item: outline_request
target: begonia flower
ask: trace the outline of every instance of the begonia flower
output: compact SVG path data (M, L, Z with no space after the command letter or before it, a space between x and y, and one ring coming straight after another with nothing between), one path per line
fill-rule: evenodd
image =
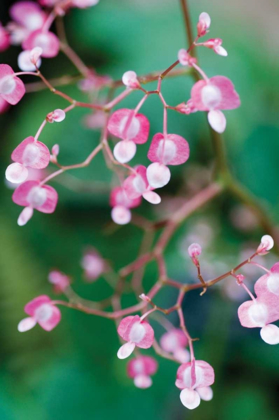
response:
M113 221L117 224L124 225L129 223L131 219L131 213L130 208L134 208L139 206L141 202L141 197L139 197L134 199L130 199L127 194L124 188L120 187L116 187L111 191L110 200L110 204L112 208L111 215Z
M134 379L134 383L136 387L143 389L149 388L152 384L151 376L155 374L157 370L158 366L157 361L153 357L147 356L140 356L129 360L127 367L127 373L130 378Z
M0 64L0 98L4 100L10 104L13 105L17 104L25 94L25 88L24 84L20 78L16 76L12 68L8 65L4 64Z
M108 266L106 262L101 256L94 248L90 247L84 253L81 261L81 265L84 270L84 275L87 281L94 281L98 279L108 268Z
M18 328L18 332L24 332L29 330L33 328L37 323L46 331L50 331L57 326L61 319L61 314L59 309L53 304L51 299L47 295L43 295L34 299L27 304L24 308L24 310L29 317L25 318L19 323Z
M70 284L70 277L65 274L57 270L53 270L49 272L48 279L50 283L54 285L54 292L60 294L58 293L63 293L68 287Z
M188 342L187 338L181 329L173 328L162 335L160 339L160 344L163 350L174 355L175 358L182 363L187 363L190 359L190 355L189 351L185 347L187 346Z
M136 174L134 173L129 176L123 183L123 187L129 199L136 199L142 197L152 204L160 204L161 200L160 196L156 193L152 191L153 188L149 185L146 174L147 170L143 165L138 165L140 166L135 167Z

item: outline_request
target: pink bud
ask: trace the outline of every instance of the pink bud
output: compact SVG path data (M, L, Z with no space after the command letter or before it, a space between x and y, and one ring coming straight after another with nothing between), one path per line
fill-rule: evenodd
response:
M66 116L65 112L61 109L57 109L48 114L46 118L48 122L53 123L54 121L56 122L60 122L64 120Z
M123 206L119 205L112 209L111 214L112 219L115 223L120 225L124 225L129 223L131 219L131 211Z
M205 12L202 12L199 17L199 21L197 25L198 36L201 37L205 35L207 33L211 23L211 19L209 15Z
M180 49L178 53L178 59L181 65L186 66L191 66L195 63L197 62L196 58L190 56L190 54L184 49Z
M43 52L42 48L40 47L34 47L30 52L30 59L31 63L32 63L38 67L40 66L41 60L40 58Z
M188 248L188 252L190 257L193 258L197 257L197 256L201 255L202 251L202 249L200 245L196 243L191 244Z
M128 71L123 74L122 79L123 84L127 87L136 89L140 87L140 84L137 78L137 74L133 71Z
M139 298L144 301L148 303L150 302L150 298L146 295L143 293L140 295L139 294Z
M216 54L223 56L227 56L228 54L226 50L221 46L222 44L222 39L218 38L213 38L215 39L210 39L203 43L202 45L203 45L208 48L213 49Z
M60 145L56 144L52 147L51 152L52 150L52 155L56 156L57 157L59 153L59 146Z
M269 250L273 248L274 244L274 242L273 238L269 235L265 235L261 238L261 242L257 250L258 255L263 255L267 254Z

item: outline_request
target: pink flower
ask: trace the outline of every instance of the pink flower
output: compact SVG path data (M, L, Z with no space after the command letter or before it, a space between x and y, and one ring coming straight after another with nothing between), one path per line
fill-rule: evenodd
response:
M134 379L134 383L136 387L144 389L149 388L152 384L152 380L150 376L155 374L157 370L158 366L157 362L154 358L147 356L140 356L130 360L127 365L127 373L130 378Z
M107 269L107 263L94 248L90 248L85 251L81 262L81 265L84 270L84 275L87 281L94 281L100 277Z
M257 298L243 303L238 309L238 316L242 326L248 328L261 328L260 334L264 341L269 344L279 344L279 328L271 323L279 320L279 263L277 263L271 268L270 272L261 277L257 281L255 284L255 291Z
M19 54L18 59L18 67L23 71L28 71L26 72L32 71L36 71L36 69L40 67L42 62L39 56L38 57L34 65L34 60L32 59L34 49L30 51L29 50L23 51ZM36 49L38 48L40 47L36 47Z
M191 66L197 62L197 59L193 57L191 57L189 53L184 49L180 49L178 52L178 59L181 65L186 66Z
M202 254L202 249L200 245L196 243L192 243L188 248L188 253L190 257L195 265L198 265L198 259L197 257Z
M129 88L136 89L140 87L140 84L137 78L137 74L133 71L128 71L124 73L122 77L122 81L125 86Z
M70 278L65 274L57 270L53 270L49 272L48 279L50 283L54 285L54 292L58 294L62 293L67 289L70 284Z
M60 45L59 40L55 34L51 32L44 31L39 29L30 33L28 37L23 41L22 45L23 49L27 50L31 50L39 46L42 50L42 57L51 58L57 56L59 52Z
M33 328L37 323L46 331L50 331L57 326L61 319L61 314L59 309L53 304L51 299L47 295L43 295L36 298L31 301L25 306L24 311L30 316L20 321L18 327L18 331L23 332L27 331Z
M14 44L20 44L28 37L30 33L36 30L41 29L46 19L46 14L41 9L39 5L32 1L21 1L14 4L10 9L10 15L13 20L8 26L8 28L11 33L11 42Z
M139 197L134 199L130 199L127 194L124 188L120 187L116 187L111 191L110 200L110 204L112 208L111 216L113 221L118 224L123 225L129 223L131 219L131 213L129 209L137 207L141 204L141 197Z
M226 110L238 108L240 105L240 101L239 96L235 90L232 82L227 78L223 76L216 76L206 80L208 81L202 80L198 81L193 87L191 93L191 99L195 108L200 111L209 111L208 118L209 123L214 130L220 133L224 132L226 125L226 119L224 115L220 110Z
M222 39L218 38L213 38L215 39L210 39L204 42L202 45L208 48L213 49L216 54L223 56L227 56L228 54L226 50L222 47Z
M18 147L12 152L11 158L15 163L9 165L6 171L6 179L13 183L21 183L27 179L28 175L28 167L35 169L42 169L47 167L49 163L50 159L50 154L49 150L46 145L41 142L37 141L31 136L20 143Z
M122 163L128 162L135 156L136 150L136 144L142 144L146 142L148 138L150 125L148 119L142 114L134 114L134 111L129 109L119 109L112 114L109 120L108 125L108 131L113 135L123 140L118 142L114 148L114 155L117 160Z
M63 122L66 117L66 116L65 112L61 109L57 109L47 114L46 118L49 123L58 122Z
M153 162L147 169L147 179L152 188L160 188L164 186L169 182L171 175L169 170L166 165L179 165L184 163L188 160L190 152L188 142L181 136L174 134L168 134L165 136L161 133L157 133L153 138L148 153L148 158Z
M50 186L46 185L41 186L39 181L26 181L18 186L14 192L12 198L15 203L21 206L25 207L21 213L18 219L18 223L20 226L24 225L29 221L33 214L33 208L43 213L53 213L56 207L58 199L58 195L54 188Z
M2 25L0 21L0 52L2 52L6 50L10 45L10 36L7 30L6 30Z
M178 369L177 374L177 378L175 384L178 388L182 390L180 394L180 398L183 405L189 409L194 409L200 405L200 400L202 399L208 401L212 399L213 395L212 389L209 387L214 383L215 377L213 368L206 362L201 360L194 361L186 363L181 365Z
M188 345L188 340L182 330L174 328L162 335L160 342L162 349L167 352L172 353L176 359L182 363L186 363L190 360L190 356L189 351L184 348Z
M146 349L151 347L153 343L154 339L154 333L153 329L147 321L143 320L137 315L135 316L129 316L123 319L120 323L117 330L121 338L128 342L123 345L119 348L117 355L119 359L124 359L130 356L134 350L136 346L140 348Z
M136 199L142 197L152 204L158 204L161 202L161 198L157 193L153 192L151 187L149 186L146 175L146 168L142 165L138 165L140 166L135 167L136 174L130 175L124 182L123 187L129 199Z
M0 64L0 98L4 100L10 104L13 105L17 104L25 94L25 87L23 83L20 78L16 77L14 72L10 66L5 64Z
M197 26L198 36L201 37L207 34L208 31L211 24L211 19L208 13L204 12L200 14L199 19Z

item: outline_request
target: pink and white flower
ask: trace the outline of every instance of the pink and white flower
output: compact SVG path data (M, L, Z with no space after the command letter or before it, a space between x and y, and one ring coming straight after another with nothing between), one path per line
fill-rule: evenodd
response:
M182 403L185 407L189 409L193 409L197 408L200 404L201 399L208 401L212 399L213 395L212 389L209 387L214 383L215 377L213 368L206 362L201 360L194 360L191 362L185 363L181 365L178 369L177 374L177 378L175 384L178 388L182 390L180 394L180 398Z
M23 49L27 50L31 50L39 46L42 50L42 57L51 58L57 56L59 52L60 45L59 40L55 34L51 32L39 29L30 33L28 37L23 41L22 45Z
M134 168L136 173L134 173L127 178L124 182L123 187L129 199L136 199L142 197L152 204L159 204L161 201L161 197L156 193L152 191L153 188L149 185L146 174L147 170L142 164Z
M179 362L184 363L188 362L190 359L190 355L189 351L185 347L187 346L188 342L187 338L183 332L183 331L179 329L174 328L169 331L163 334L160 340L160 344L163 350L167 352L172 354Z
M24 84L21 79L17 77L12 69L9 65L4 64L0 64L0 98L4 100L10 104L13 105L17 104L25 94L25 88Z
M42 62L39 56L38 57L35 63L34 64L33 56L33 52L35 49L34 47L34 49L30 51L28 50L23 51L19 54L18 59L18 67L23 71L28 71L26 72L34 71L41 66L41 62Z
M26 224L31 218L33 214L34 209L43 213L53 213L56 207L58 199L58 195L56 191L53 187L46 185L41 185L39 181L26 181L18 186L14 192L12 198L15 204L26 207L21 213L18 219L18 225L22 226Z
M70 284L70 277L69 277L65 274L57 270L53 270L49 272L48 279L50 283L54 285L54 292L58 294L62 293L67 289Z
M204 12L200 14L199 19L197 26L198 36L201 37L207 34L209 30L209 28L211 24L211 19L208 13Z
M148 139L150 125L148 119L142 114L135 114L134 110L128 109L119 109L112 114L109 120L108 125L108 131L113 135L118 138L122 139L122 141L118 142L114 148L113 152L115 157L119 162L124 163L128 162L135 156L136 150L136 144L141 144L145 143Z
M191 93L191 100L196 110L203 111L208 111L208 119L209 123L214 130L220 133L224 132L226 125L226 119L221 110L226 110L238 108L240 105L240 101L239 96L235 90L232 82L227 78L223 76L215 76L207 80L199 80L193 87Z
M137 207L141 204L141 197L130 199L127 194L124 188L120 187L116 187L111 191L110 200L110 204L112 208L111 216L113 221L117 224L122 225L128 224L132 217L130 209Z
M140 87L140 84L137 78L137 74L133 71L128 71L124 73L122 77L122 81L125 86L132 89L136 89Z
M277 263L271 268L270 273L268 273L258 279L254 287L257 298L243 303L238 309L238 316L242 326L248 328L261 328L260 335L265 342L269 344L279 344L279 328L271 323L279 320L279 263Z
M128 342L123 345L119 348L117 355L119 359L124 359L130 356L134 350L136 346L140 348L146 349L151 347L153 343L154 339L154 333L153 329L147 321L143 320L137 315L135 316L129 316L124 318L120 323L117 330L121 338Z
M197 62L197 59L193 57L184 49L180 49L178 52L178 59L181 65L186 66L190 66L190 67Z
M169 134L165 135L161 133L157 133L153 138L148 153L148 158L153 162L147 169L147 179L152 188L160 188L166 185L169 181L171 176L170 171L167 165L179 165L185 163L188 159L190 154L189 143L182 137L175 134Z
M201 44L204 46L211 49L217 54L223 56L227 56L228 54L228 52L222 46L222 39L218 38L214 38L208 40Z
M268 254L268 252L272 249L274 245L274 241L272 237L269 235L265 235L261 238L261 242L257 250L258 255L264 255Z
M136 387L143 389L149 388L152 384L151 376L155 374L158 368L158 364L156 360L152 357L148 356L140 356L130 360L127 365L127 373L130 378L134 379L134 383Z
M50 331L57 326L61 319L61 314L59 309L54 305L49 297L45 295L41 295L28 303L24 308L24 310L29 317L23 319L18 325L18 331L23 332L27 331L33 328L37 323L46 331Z
M85 251L82 258L81 265L84 270L84 275L87 281L94 281L98 279L103 273L107 271L108 266L106 262L101 256L95 249L91 247Z
M30 136L20 143L18 147L12 152L11 158L15 163L9 165L6 171L6 179L13 183L22 183L27 179L28 175L28 167L35 169L42 169L47 167L49 163L50 159L50 153L48 147L43 143L34 139L34 137Z
M57 109L47 114L46 118L49 123L58 122L63 122L66 117L66 113L61 109Z

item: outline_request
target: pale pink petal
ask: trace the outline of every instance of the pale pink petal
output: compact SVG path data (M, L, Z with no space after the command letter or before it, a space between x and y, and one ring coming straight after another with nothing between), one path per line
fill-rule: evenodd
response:
M35 139L31 136L21 142L13 152L11 156L12 160L19 163L23 164L26 166L36 169L42 169L48 166L50 159L50 153L48 147L43 143L39 141L35 141Z
M18 186L13 194L12 199L13 200L15 204L17 204L21 206L27 207L31 204L27 201L27 197L30 191L33 187L37 187L39 185L39 181L27 181Z
M149 203L154 204L159 204L161 201L161 197L156 193L152 191L148 191L144 193L143 194L143 198L149 202Z
M169 180L170 182L171 174L169 168L166 166L157 162L155 162L148 166L147 171L147 178L149 183L151 187L155 188L159 188L163 187L168 184Z
M13 163L8 166L5 173L5 176L8 181L14 183L21 183L25 181L27 179L28 175L28 169L23 165L19 163Z
M51 58L57 56L59 52L60 45L59 40L55 34L51 32L46 32L39 30L37 30L32 32L24 42L23 41L22 47L27 50L31 50L36 47L40 47L42 50L42 57Z
M136 145L133 141L129 141L125 140L126 141L121 141L116 144L114 148L113 153L117 161L121 163L126 163L128 162L135 156L136 152Z
M268 320L268 308L265 304L254 301L247 301L242 304L238 309L238 315L240 322L243 327L250 328L261 327L265 326Z
M201 246L197 243L192 243L188 248L188 253L190 257L190 258L194 258L200 255L201 255L202 251L202 250Z
M188 342L187 338L182 330L174 328L167 332L163 334L160 340L160 344L163 349L167 352L174 353L177 349L178 348L184 348L188 343Z
M177 348L173 353L174 357L181 363L186 363L190 361L190 352L186 349L181 348Z
M185 363L181 365L178 369L177 374L176 386L181 389L185 388L195 387L193 388L199 387L203 387L212 385L214 383L215 377L214 371L212 367L206 362L201 360L197 360L197 361ZM193 378L193 366L194 370L195 378Z
M120 359L124 359L130 356L134 350L135 348L135 344L130 342L126 343L120 347L117 353L117 357Z
M257 250L258 254L260 255L264 255L269 252L266 252L273 248L274 244L274 242L273 238L269 235L265 235L261 238L261 242Z
M204 12L202 12L199 16L199 21L203 21L205 23L207 30L210 27L211 23L211 19L208 13Z
M25 87L22 81L18 77L14 76L14 72L11 67L5 64L0 64L0 94L2 98L10 104L14 105L18 103L25 93Z
M33 214L33 208L29 207L25 207L20 214L18 218L17 223L19 226L23 226L32 218Z
M190 152L188 142L182 137L178 135L174 134L167 134L166 139L162 133L158 133L153 137L148 154L148 158L153 162L157 162L162 163L165 165L179 165L184 163L188 160Z
M31 301L25 305L24 310L27 314L33 317L35 314L36 309L38 309L41 305L46 304L51 302L51 299L46 295L41 295Z
M18 67L23 71L28 71L26 72L32 71L36 71L36 67L31 61L30 55L30 51L26 50L21 52L18 57ZM37 65L38 69L39 68L41 64L41 60L38 60Z
M37 68L40 67L41 63L41 58L40 58L43 52L42 48L40 47L34 47L30 52L30 59L31 63L33 63Z
M180 394L180 399L183 405L187 408L191 410L197 408L200 404L200 398L199 394L195 390L186 388L182 390Z
M146 375L139 374L134 378L134 382L135 386L142 389L146 389L150 387L152 385L152 381L151 377L150 377Z
M112 219L116 224L123 225L128 224L131 220L132 214L131 216L131 211L125 207L118 205L120 206L116 206L112 209L111 214Z
M58 195L55 189L49 185L45 185L41 187L46 193L46 199L42 204L35 207L38 211L45 213L53 213L55 210L57 205L58 199Z
M34 30L42 27L46 17L44 12L40 9L39 5L33 2L29 1L19 1L13 5L10 9L10 15L14 21L29 29L30 30Z
M180 49L178 52L178 59L180 63L180 64L185 66L189 65L189 59L190 57L188 53L185 49Z
M269 324L267 325L261 329L260 333L261 337L267 344L274 345L279 344L279 329L276 325L272 324Z
M39 325L46 331L50 331L55 328L60 321L61 319L61 313L59 309L55 306L53 305L45 304L35 310L35 316Z
M137 144L142 144L146 142L148 138L150 125L148 120L145 116L141 114L137 114L132 118L128 128L126 128L126 125L130 116L134 114L134 111L130 109L119 109L112 114L109 120L108 125L108 131L116 137L127 140L131 140Z
M214 49L214 50L217 54L221 56L226 56L224 57L228 56L228 53L225 48L223 48L220 44L219 46L215 46Z
M205 401L209 401L212 400L213 396L213 391L211 387L200 387L196 389L201 399Z
M141 318L137 315L135 316L128 316L122 319L117 329L117 331L121 338L126 341L129 341L129 332L134 322L138 322L140 319Z
M148 356L140 356L138 357L130 360L127 365L127 373L130 378L136 378L134 377L140 374L149 375L147 376L152 375L157 371L158 365L157 361L152 357Z
M226 125L226 119L224 115L221 111L217 110L210 110L208 114L208 120L210 125L215 131L219 133L223 133L225 131Z
M31 317L26 317L28 318L25 318L19 322L18 327L17 327L19 332L25 332L33 328L36 324L37 323L35 319Z
M147 168L142 165L140 165L136 167L135 168L137 175L133 174L128 177L124 182L123 187L129 199L136 199L142 195L147 189L148 187L148 183L146 175L146 169Z
M99 0L72 0L73 7L74 6L80 8L85 8L93 6L99 3Z
M117 330L119 335L126 341L132 342L136 344L139 348L148 348L152 346L154 338L154 333L153 329L147 321L140 321L140 317L138 315L134 316L129 316L124 318L120 323Z
M55 209L57 204L58 198L57 192L51 187L47 185L39 186L41 182L37 181L27 181L18 186L13 194L12 198L15 203L22 206L27 207L32 207L43 213L53 213Z

